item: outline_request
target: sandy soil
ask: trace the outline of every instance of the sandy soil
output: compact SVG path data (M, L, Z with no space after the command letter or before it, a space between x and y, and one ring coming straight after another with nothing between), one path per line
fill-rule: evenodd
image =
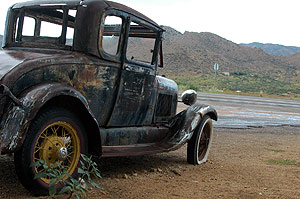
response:
M207 163L197 166L187 164L186 159L186 146L173 152L141 157L111 158L98 160L99 167L102 173L103 178L97 182L103 187L102 190L92 189L89 191L88 198L198 198L300 198L300 155L300 135L299 127L267 127L265 128L241 129L214 129L213 145L211 149L209 158ZM12 157L6 156L0 156L0 198L33 198L22 186L18 181L13 167ZM63 195L57 198L65 198Z

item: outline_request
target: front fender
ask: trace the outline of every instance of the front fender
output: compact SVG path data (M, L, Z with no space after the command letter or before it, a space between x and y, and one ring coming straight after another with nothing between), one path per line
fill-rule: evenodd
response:
M26 135L26 133L31 121L34 119L40 109L50 100L57 96L68 96L73 97L79 100L85 107L91 117L98 126L98 123L91 111L88 105L88 103L84 96L76 90L74 88L57 83L51 83L35 86L28 90L23 92L20 96L21 106L17 105L13 106L3 118L2 118L0 134L0 142L1 146L0 150L0 154L12 153L16 151L22 144Z
M177 148L178 147L190 140L194 132L194 131L205 115L209 115L212 119L217 121L217 114L216 110L212 107L208 105L198 104L193 104L193 105L189 107L185 110L179 113L173 118L171 120L169 126L170 124L171 133L172 135L170 139L169 137L168 143L172 145Z

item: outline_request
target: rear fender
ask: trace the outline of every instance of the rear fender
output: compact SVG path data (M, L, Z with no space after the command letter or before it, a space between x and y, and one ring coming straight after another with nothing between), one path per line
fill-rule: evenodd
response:
M50 83L36 86L22 93L20 97L20 101L22 102L22 105L14 105L8 112L4 118L2 118L0 136L1 143L0 154L12 153L19 149L23 142L25 138L30 122L34 119L38 112L47 102L55 97L63 95L73 97L81 101L90 115L94 120L95 124L99 127L98 123L90 109L87 101L83 95L76 90L74 88L57 83ZM100 130L98 128L99 132L100 135Z
M198 104L193 104L193 105L189 107L185 110L179 113L173 118L171 120L169 126L170 124L171 134L172 136L168 139L168 143L172 145L177 148L181 146L183 144L190 140L196 128L200 123L205 115L209 115L210 117L211 118L217 121L217 114L216 110L212 107L208 105Z

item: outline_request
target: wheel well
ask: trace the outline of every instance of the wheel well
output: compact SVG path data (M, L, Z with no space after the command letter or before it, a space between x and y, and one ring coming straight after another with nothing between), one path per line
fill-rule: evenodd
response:
M102 150L101 149L101 139L98 125L97 124L94 120L94 119L89 113L83 103L78 99L74 97L70 96L57 96L46 102L43 106L39 111L40 112L44 109L55 106L58 107L62 107L67 109L71 111L76 114L83 123L87 134L88 142L88 153L93 155L97 155L97 156L101 155Z

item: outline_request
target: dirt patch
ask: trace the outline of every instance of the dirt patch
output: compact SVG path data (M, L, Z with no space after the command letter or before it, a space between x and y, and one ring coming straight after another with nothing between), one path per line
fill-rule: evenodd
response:
M186 159L186 146L173 152L141 157L134 157L112 158L101 159L97 161L103 177L98 183L104 188L101 190L93 189L88 193L88 198L205 198L299 198L300 194L299 184L300 186L300 144L299 127L267 127L265 128L241 129L223 129L215 128L214 132L213 143L207 163L197 166L187 164ZM0 156L0 198L33 198L22 186L19 182L16 177L12 160L14 158L7 156Z

